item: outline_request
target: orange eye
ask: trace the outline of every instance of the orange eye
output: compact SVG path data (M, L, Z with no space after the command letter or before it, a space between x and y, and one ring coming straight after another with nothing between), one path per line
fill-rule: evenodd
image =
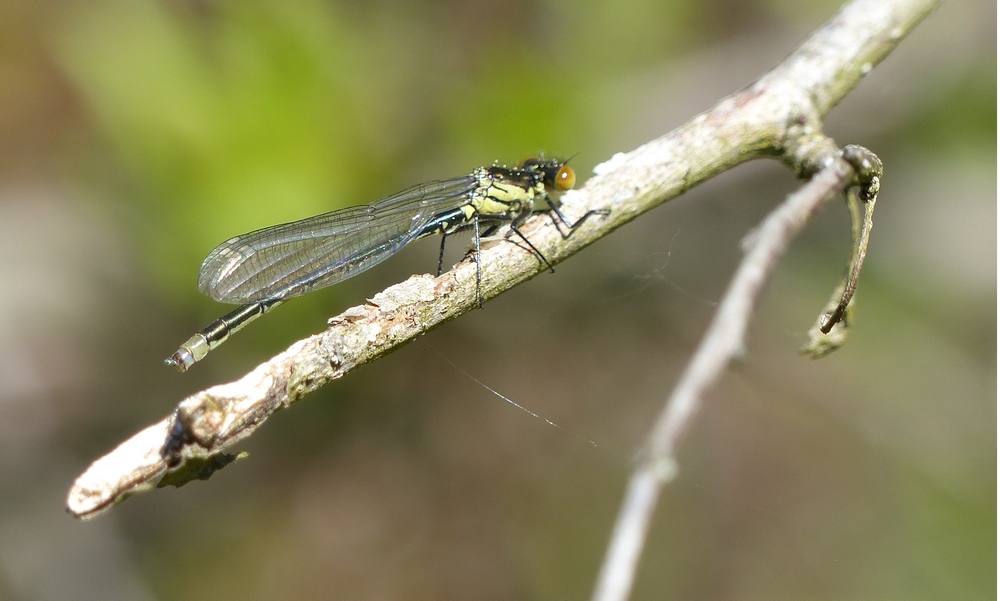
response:
M574 187L576 180L575 172L572 168L566 165L563 165L556 174L554 183L556 188L560 190L568 190Z

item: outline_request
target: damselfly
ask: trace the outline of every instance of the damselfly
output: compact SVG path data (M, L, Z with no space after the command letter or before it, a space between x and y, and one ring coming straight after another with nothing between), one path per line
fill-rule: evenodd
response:
M529 158L513 169L501 166L481 167L464 176L417 185L370 204L341 209L302 220L268 227L229 239L213 249L200 266L199 290L216 301L243 305L214 322L184 343L166 362L183 372L250 322L289 299L340 282L376 265L418 238L435 234L442 236L437 272L441 273L445 240L451 234L471 227L475 232L475 259L477 263L477 296L479 291L480 222L490 231L504 223L550 268L549 262L517 228L531 213L535 200L544 200L554 215L554 222L568 228L565 237L589 216L604 211L589 211L574 223L568 221L548 194L573 188L576 174L563 160Z

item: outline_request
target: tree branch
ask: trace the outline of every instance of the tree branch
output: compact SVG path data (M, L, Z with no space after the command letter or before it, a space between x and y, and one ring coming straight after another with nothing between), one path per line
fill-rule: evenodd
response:
M545 215L536 216L521 229L554 265L642 214L727 169L756 157L778 157L802 177L815 174L839 154L835 143L821 133L821 118L841 99L938 3L930 0L856 0L815 33L794 53L755 83L729 97L681 127L626 154L618 154L595 169L596 176L563 197L564 212L571 218L593 209L610 209L610 216L589 219L565 240ZM179 485L191 479L206 477L233 458L223 452L255 431L276 409L286 407L327 383L476 307L476 266L465 261L441 277L414 276L377 294L370 302L350 309L332 319L326 331L298 342L237 381L204 390L182 400L173 414L138 433L89 467L73 484L67 502L68 511L76 517L92 517L132 494L168 483ZM490 299L545 270L533 255L510 243L499 243L481 253L483 299Z

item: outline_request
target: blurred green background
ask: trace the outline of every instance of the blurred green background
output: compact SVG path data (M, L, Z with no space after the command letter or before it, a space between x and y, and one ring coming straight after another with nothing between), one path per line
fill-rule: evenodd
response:
M736 1L506 2L8 1L0 9L0 599L580 599L589 596L636 449L697 343L740 256L739 239L798 183L784 168L766 161L745 165L644 216L558 268L309 397L238 447L252 456L203 483L137 496L90 523L63 514L65 491L87 464L171 410L183 396L241 374L387 285L435 268L437 240L421 241L376 269L328 290L296 300L250 328L183 377L160 363L189 335L229 309L198 295L199 261L219 241L248 230L378 198L404 186L543 151L573 158L582 180L597 162L663 134L759 76L836 11L840 2ZM795 244L764 298L748 341L748 360L716 386L682 447L680 479L664 494L638 579L634 599L984 599L996 595L996 4L951 1L924 23L833 112L827 130L838 142L863 144L877 151L887 166L852 339L843 350L818 363L795 354L849 256L849 224L841 204L830 204ZM599 445L595 447L506 405L467 374Z

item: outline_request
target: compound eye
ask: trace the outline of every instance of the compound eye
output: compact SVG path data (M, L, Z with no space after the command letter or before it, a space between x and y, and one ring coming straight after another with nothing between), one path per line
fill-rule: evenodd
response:
M555 188L562 190L568 190L574 187L576 180L575 172L572 168L566 165L563 165L556 174L554 181Z

